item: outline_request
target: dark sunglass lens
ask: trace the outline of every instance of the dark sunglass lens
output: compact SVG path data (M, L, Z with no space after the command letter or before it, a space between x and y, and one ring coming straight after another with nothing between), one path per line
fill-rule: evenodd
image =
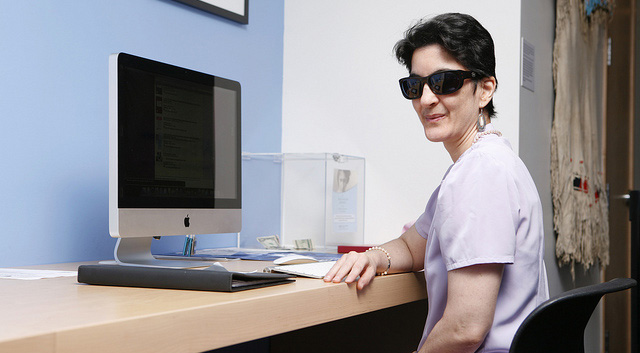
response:
M458 90L463 86L464 80L460 72L448 72L443 74L445 75L443 82L442 94L449 94L454 92Z
M443 73L438 73L430 76L429 76L428 80L428 84L431 90L436 94L443 94L443 87L445 84L445 74Z
M422 86L419 78L406 78L401 81L401 87L403 94L406 98L411 99L419 98L421 95L421 88Z

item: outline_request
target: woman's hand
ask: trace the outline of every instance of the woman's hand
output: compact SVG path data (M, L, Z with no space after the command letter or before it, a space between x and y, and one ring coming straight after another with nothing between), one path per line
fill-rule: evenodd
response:
M357 289L360 290L370 283L375 276L378 265L376 256L370 252L358 253L353 251L342 256L330 270L324 278L324 282L329 282L340 283L343 279L347 283L353 283L357 278Z
M351 252L342 256L324 277L324 282L330 282L339 283L344 280L347 283L354 283L357 279L357 289L362 289L371 282L378 272L396 273L400 272L417 271L422 270L425 253L426 241L417 231L414 225L398 238L383 244L379 247L374 247L363 253Z

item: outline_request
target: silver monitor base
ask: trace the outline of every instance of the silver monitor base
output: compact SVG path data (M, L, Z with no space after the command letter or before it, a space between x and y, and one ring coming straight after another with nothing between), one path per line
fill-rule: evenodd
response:
M118 238L114 251L115 262L120 265L128 266L151 267L174 268L182 268L209 267L213 263L202 261L198 257L193 260L184 260L184 257L180 257L180 260L164 260L155 258L151 253L150 249L152 240L152 237L142 237L138 238Z

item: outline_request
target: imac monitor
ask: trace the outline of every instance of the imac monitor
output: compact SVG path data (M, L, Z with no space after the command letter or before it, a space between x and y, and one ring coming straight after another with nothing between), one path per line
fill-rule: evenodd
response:
M194 267L193 262L154 259L150 251L151 240L155 236L237 233L241 228L241 153L240 130L240 86L238 82L124 53L117 53L109 57L109 230L112 237L118 238L114 255L118 264L157 267Z

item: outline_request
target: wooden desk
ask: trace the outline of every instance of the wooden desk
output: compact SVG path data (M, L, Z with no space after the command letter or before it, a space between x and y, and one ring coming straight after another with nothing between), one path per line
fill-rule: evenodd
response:
M422 272L377 277L364 291L357 291L353 285L325 283L321 280L298 278L295 283L234 293L95 286L80 284L72 277L29 281L0 279L0 352L91 352L199 352L287 332L419 300L426 298L424 278ZM228 269L246 271L265 267L266 263L247 261L233 261L224 264ZM37 269L74 270L80 263L38 266Z

